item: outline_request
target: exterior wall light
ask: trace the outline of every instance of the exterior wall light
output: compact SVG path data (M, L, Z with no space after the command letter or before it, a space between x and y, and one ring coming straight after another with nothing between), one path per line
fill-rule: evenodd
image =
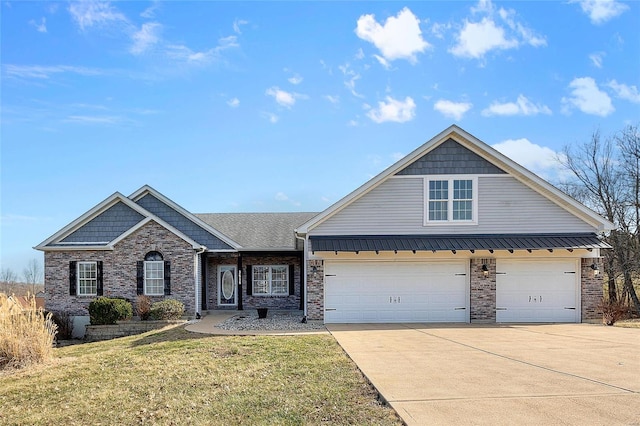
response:
M485 264L487 263L483 264L481 269L484 276L485 277L487 277L489 274L489 270L487 264Z
M590 267L593 271L594 276L598 276L600 271L599 270L598 264L594 262L594 263L591 264Z

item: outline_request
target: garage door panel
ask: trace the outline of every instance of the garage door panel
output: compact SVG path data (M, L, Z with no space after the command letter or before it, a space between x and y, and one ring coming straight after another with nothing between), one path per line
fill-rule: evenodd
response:
M578 306L578 286L575 260L517 261L499 260L497 264L496 289L496 322L575 322L580 320L577 314Z
M325 266L325 322L467 322L466 306L468 301L466 266L464 262L453 263L403 262L328 262Z

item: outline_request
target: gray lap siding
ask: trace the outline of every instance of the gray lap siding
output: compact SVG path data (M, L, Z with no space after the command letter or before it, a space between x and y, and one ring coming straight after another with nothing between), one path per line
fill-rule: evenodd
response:
M123 297L135 303L137 295L136 265L150 251L159 251L165 261L171 262L171 296L152 296L152 301L167 299L176 299L185 304L185 314L193 315L195 310L194 267L194 250L191 245L154 222L150 222L114 246L114 250L85 250L53 251L45 252L45 308L51 311L66 311L73 315L88 315L88 305L97 296L77 296L69 294L69 265L71 261L103 261L103 295L111 297Z
M243 309L254 309L260 307L266 307L274 309L299 309L301 294L300 290L301 284L301 265L300 256L296 255L289 256L283 255L242 255L241 275L242 279L242 301ZM267 296L247 295L247 265L255 266L264 265L293 265L294 274L293 278L294 282L294 294L290 295L274 296ZM218 306L218 276L217 271L219 265L238 265L238 255L234 253L232 254L220 254L210 255L207 261L207 305L208 309L237 309L237 306Z

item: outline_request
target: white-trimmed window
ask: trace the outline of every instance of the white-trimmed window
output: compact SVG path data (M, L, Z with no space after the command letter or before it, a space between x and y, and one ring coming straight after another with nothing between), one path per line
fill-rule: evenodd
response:
M97 262L77 262L77 295L82 296L93 296L97 295Z
M425 178L425 224L450 223L450 222L463 223L477 223L477 178L461 177L457 176L453 177L446 177L433 177Z
M144 261L144 295L159 296L164 295L164 261Z
M252 267L252 275L253 295L289 295L288 285L289 287L289 268L285 265L277 265L273 266L269 265L261 265Z

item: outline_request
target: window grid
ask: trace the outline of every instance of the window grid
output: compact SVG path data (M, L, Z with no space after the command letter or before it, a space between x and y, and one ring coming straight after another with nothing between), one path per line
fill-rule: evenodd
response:
M427 221L432 222L442 222L459 221L472 222L474 219L474 179L450 179L440 179L428 180L427 203Z
M77 267L77 294L84 296L93 296L97 295L97 262L78 262Z
M144 261L144 294L155 296L164 294L164 261Z
M472 205L473 197L473 187L472 180L454 180L453 203L453 220L473 220L473 215Z
M268 266L261 266L253 266L253 275L252 279L254 295L288 295L288 268L286 265Z

